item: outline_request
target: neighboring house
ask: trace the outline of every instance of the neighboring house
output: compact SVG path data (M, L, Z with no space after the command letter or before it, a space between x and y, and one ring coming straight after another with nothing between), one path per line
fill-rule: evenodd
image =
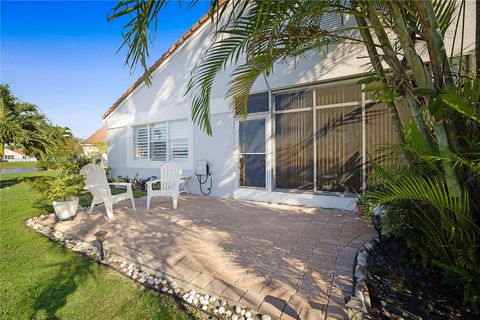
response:
M24 150L21 148L9 149L5 148L4 157L3 156L3 161L10 162L29 162L36 161L38 160L34 157L25 155Z
M93 156L97 156L101 158L102 165L107 166L107 161L108 157L107 153L103 151L107 144L107 130L106 126L102 126L84 141L82 145L84 155L89 157Z
M194 176L196 161L203 160L209 162L213 180L212 195L225 197L353 210L355 193L365 187L370 155L381 161L375 151L378 145L395 141L395 134L385 104L373 103L369 94L360 92L364 85L356 84L361 75L371 70L364 65L370 62L362 46L343 44L329 47L328 56L313 51L306 59L277 64L272 75L258 80L253 86L248 108L249 114L247 122L239 121L231 111L225 98L231 66L216 78L211 95L211 122L214 136L207 136L191 119L191 98L183 93L199 55L212 42L211 20L205 16L189 30L151 67L153 85L145 86L141 77L114 104L104 115L107 129L109 162L113 175L158 176L160 166L167 161L176 161L182 164L185 174ZM474 28L466 28L465 47L474 47ZM475 25L474 2L466 2L473 10L466 10L468 25ZM200 193L198 181L195 177L186 184L191 193ZM448 51L453 37L453 30L446 35Z

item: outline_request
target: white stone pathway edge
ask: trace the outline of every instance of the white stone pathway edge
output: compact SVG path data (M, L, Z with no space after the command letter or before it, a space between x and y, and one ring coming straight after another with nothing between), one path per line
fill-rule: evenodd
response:
M218 319L245 320L272 320L270 315L258 313L257 311L237 305L230 304L225 300L220 300L216 296L205 293L200 293L193 289L183 288L176 283L184 284L184 282L162 273L127 259L112 252L108 252L104 251L106 259L101 260L101 251L97 246L48 227L36 222L39 217L34 217L26 221L26 226L75 252L82 254L95 261L113 268L128 277L148 288L164 294L170 295L188 305L199 310L202 310L205 314ZM48 216L42 214L41 218Z

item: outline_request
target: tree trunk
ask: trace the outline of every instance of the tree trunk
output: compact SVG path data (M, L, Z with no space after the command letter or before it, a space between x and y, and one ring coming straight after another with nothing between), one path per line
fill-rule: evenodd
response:
M476 24L475 45L475 50L476 70L476 77L480 79L480 1L476 1Z
M407 85L408 81L405 76L405 70L398 58L396 53L393 49L388 36L383 27L378 16L375 8L370 1L364 1L368 17L382 49L384 53L385 60L398 79L404 79L401 86L402 90L406 92L407 101L411 110L412 116L419 131L422 136L426 146L428 146L430 150L434 149L427 126L419 105L416 100L409 97Z
M389 1L393 20L394 20L393 30L399 38L405 57L409 64L419 88L425 88L434 89L430 76L422 60L415 50L415 46L413 41L408 33L408 29L398 4L394 0ZM441 157L449 158L450 145L443 118L434 120L434 129ZM458 176L451 162L443 161L442 164L445 174L447 185L452 195L458 195L461 191L461 187ZM426 104L428 105L429 99L425 97Z
M435 86L439 89L444 89L445 85L453 87L454 83L450 68L449 60L446 51L443 39L434 10L430 1L420 0L415 0L415 2L419 16L419 20L422 27L423 35L427 45L431 65L435 82Z
M385 79L386 83L388 81L380 58L366 21L365 17L361 15L357 15L355 16L363 40L370 58L373 67L376 74L379 78ZM398 110L395 104L390 101L387 105L392 121L394 127L399 141L404 141L404 131L399 114ZM360 1L356 0L351 2L354 9L356 7L360 8Z

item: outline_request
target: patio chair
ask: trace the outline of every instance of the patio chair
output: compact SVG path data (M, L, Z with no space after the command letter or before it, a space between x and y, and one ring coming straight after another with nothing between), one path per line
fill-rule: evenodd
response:
M156 180L147 181L147 209L150 209L150 204L151 198L159 196L170 197L172 198L173 209L176 209L179 195L179 189L181 181L182 167L178 164L173 162L169 162L160 168L160 179ZM160 190L153 190L153 184L160 182Z
M108 182L104 168L99 165L93 164L89 164L80 169L80 174L85 177L85 189L89 190L93 197L92 203L90 209L90 213L92 213L94 206L98 204L104 203L108 218L113 218L113 203L130 199L133 210L136 210L132 189L132 183L119 182L111 183ZM121 186L126 187L126 192L120 194L112 195L110 186Z

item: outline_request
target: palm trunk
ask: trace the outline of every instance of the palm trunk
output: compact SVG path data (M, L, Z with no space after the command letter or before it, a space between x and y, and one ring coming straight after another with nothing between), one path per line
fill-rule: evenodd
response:
M434 89L430 76L421 58L416 52L413 40L410 37L408 33L408 29L403 18L401 11L398 5L395 1L391 0L389 2L394 23L393 28L399 39L405 56L411 68L418 87ZM440 155L446 158L449 157L450 145L447 133L443 119L435 119L434 127L437 143L439 147ZM458 176L451 162L445 161L442 164L445 174L447 185L452 195L458 195L461 191L461 187ZM428 98L425 98L427 105L428 103Z
M356 15L355 17L363 40L370 58L372 64L376 74L379 78L387 80L387 78L380 59L378 52L376 48L367 23L365 17L361 15ZM400 141L404 141L404 131L399 114L397 107L394 103L390 102L387 105L397 137ZM352 5L360 7L360 4L358 0L352 1Z
M446 51L443 39L434 10L430 1L420 0L415 0L415 2L419 16L419 20L422 27L423 35L427 45L431 65L435 82L435 86L439 89L443 89L445 84L448 86L453 86L454 84L450 68L449 61Z
M368 16L381 47L384 53L385 60L398 78L405 78L405 71L400 61L398 60L397 55L393 49L389 39L383 27L377 14L376 10L370 1L364 1ZM428 146L430 150L434 149L429 132L419 105L416 100L409 97L408 90L406 87L406 81L403 81L404 84L402 85L403 91L407 92L406 96L412 116L419 131L422 136L426 146Z
M476 77L480 79L480 18L479 20L480 14L480 1L476 1L476 24L475 45L475 50L476 70Z

